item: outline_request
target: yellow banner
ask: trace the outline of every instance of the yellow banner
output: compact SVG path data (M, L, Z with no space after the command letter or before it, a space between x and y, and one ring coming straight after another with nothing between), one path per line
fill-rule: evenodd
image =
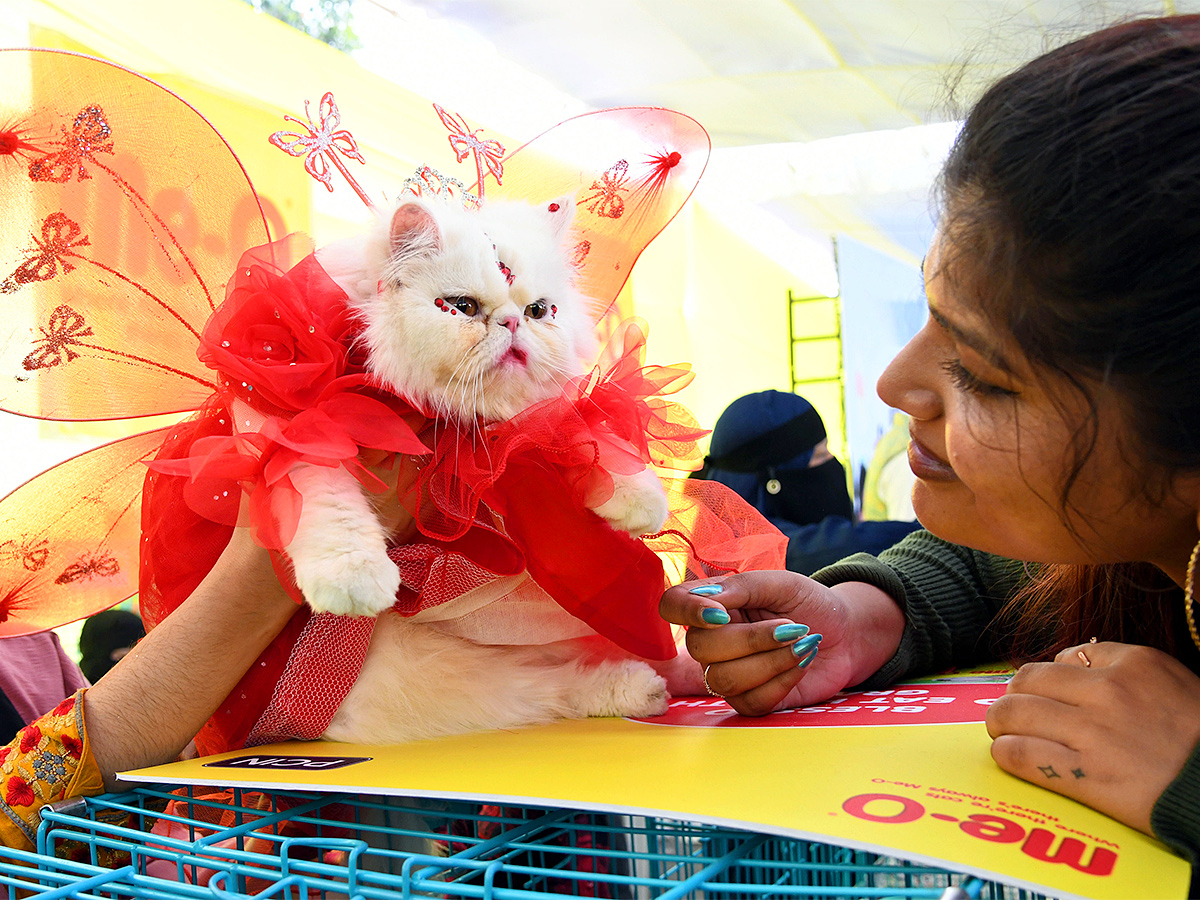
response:
M1109 899L1186 897L1190 866L1156 841L1078 803L1005 774L992 762L982 717L988 703L1003 692L1003 675L979 675L917 682L878 692L842 695L819 707L751 720L735 715L723 701L711 698L678 698L666 716L647 720L594 719L393 746L300 742L282 743L125 773L128 780L466 799L664 816L854 847L941 866L1058 897Z

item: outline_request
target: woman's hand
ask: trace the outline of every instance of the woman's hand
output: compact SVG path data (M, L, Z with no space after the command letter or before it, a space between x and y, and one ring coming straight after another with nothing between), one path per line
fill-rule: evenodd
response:
M704 670L706 684L742 715L764 715L776 709L814 704L866 679L894 654L904 627L903 615L896 603L881 590L863 583L843 583L830 589L804 576L786 571L756 571L732 575L720 582L691 582L671 588L661 598L660 613L667 621L688 626L687 648Z
M1077 800L1151 835L1150 816L1155 802L1180 771L1200 740L1200 679L1172 656L1148 647L1106 642L1073 647L1059 653L1054 662L1023 665L1011 680L1006 695L990 707L986 720L995 761L1005 770L1021 778Z

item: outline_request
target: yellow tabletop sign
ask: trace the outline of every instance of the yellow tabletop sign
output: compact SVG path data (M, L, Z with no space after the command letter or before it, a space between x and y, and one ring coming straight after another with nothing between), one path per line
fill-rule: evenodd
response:
M893 686L889 691L842 695L819 707L751 720L735 715L723 701L711 698L678 698L667 716L646 720L593 719L390 746L302 742L282 743L125 773L128 780L449 798L667 816L837 844L935 864L1058 897L1101 898L1185 898L1191 867L1156 841L1082 805L1005 774L992 762L982 717L988 703L1003 692L1002 676L977 675Z

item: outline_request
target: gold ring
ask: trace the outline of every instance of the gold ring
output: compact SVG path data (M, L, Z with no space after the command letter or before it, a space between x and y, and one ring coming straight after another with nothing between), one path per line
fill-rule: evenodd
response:
M1092 664L1090 660L1082 649L1081 649L1076 653L1086 667L1091 667ZM1093 636L1090 638L1089 643L1093 644L1097 643L1097 638Z
M711 664L704 668L702 675L702 679L705 687L709 695L717 697L724 697L711 688L708 681L708 671L711 666Z

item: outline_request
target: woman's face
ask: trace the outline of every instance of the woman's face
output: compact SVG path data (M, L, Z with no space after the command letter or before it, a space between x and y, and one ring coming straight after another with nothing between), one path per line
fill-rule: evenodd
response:
M1058 375L1036 372L1007 333L998 333L974 308L973 293L963 288L967 280L948 278L942 268L950 243L939 234L930 248L924 267L930 316L922 330L905 346L881 376L877 389L883 401L911 416L909 462L918 479L913 492L914 509L922 525L945 540L1026 561L1066 563L1149 561L1179 580L1197 533L1197 490L1180 480L1162 500L1148 498L1146 467L1135 458L1138 443L1124 438L1124 420L1117 395L1101 386L1092 387L1097 413L1095 445L1071 488L1065 512L1061 494L1076 460L1071 444L1081 426L1087 429L1088 403Z

